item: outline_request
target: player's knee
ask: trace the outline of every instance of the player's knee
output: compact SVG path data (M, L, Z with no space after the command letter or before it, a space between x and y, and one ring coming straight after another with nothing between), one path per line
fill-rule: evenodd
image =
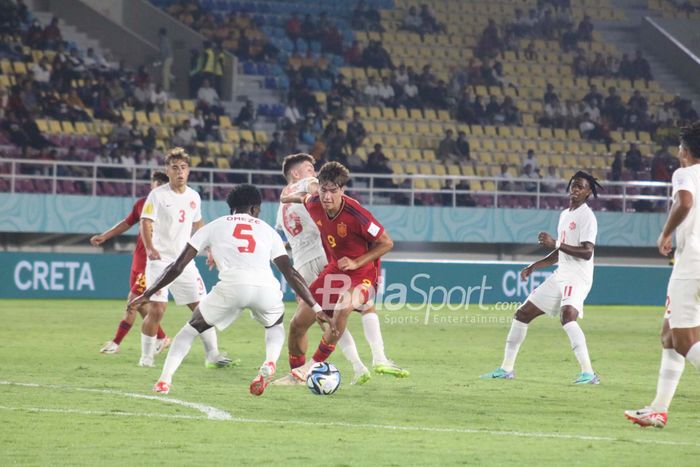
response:
M516 311L514 315L514 318L518 321L524 323L528 323L532 320L532 316L529 314L525 305L521 305Z
M571 307L567 306L562 309L560 316L560 321L562 326L563 326L570 322L577 320L578 316L578 311Z

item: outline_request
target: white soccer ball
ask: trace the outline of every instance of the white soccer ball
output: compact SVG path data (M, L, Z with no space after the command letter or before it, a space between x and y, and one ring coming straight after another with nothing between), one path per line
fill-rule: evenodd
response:
M332 364L324 362L319 362L312 365L307 374L306 383L311 392L316 395L330 395L337 391L341 383L341 376L339 370Z

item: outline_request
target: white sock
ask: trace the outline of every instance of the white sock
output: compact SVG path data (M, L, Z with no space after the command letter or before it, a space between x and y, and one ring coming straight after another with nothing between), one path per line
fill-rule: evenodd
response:
M696 342L688 351L685 358L698 370L700 370L700 342Z
M527 332L528 324L519 321L514 319L511 324L510 330L506 339L506 343L504 353L504 358L501 366L505 371L509 372L513 371L514 365L521 345L525 339Z
M673 349L662 349L662 356L657 385L656 397L650 406L656 411L661 412L667 412L685 367L685 359Z
M376 313L367 313L362 316L362 323L365 336L371 350L373 358L373 364L378 364L386 362L388 360L384 352L384 345L378 317Z
M219 355L218 344L218 340L215 327L211 327L205 331L200 334L201 339L204 347L205 355L206 360L212 362L216 361Z
M153 360L155 356L156 344L156 340L157 342L156 336L149 336L142 333L141 336L141 340L142 350L141 359L148 359Z
M572 349L581 367L581 372L588 373L593 373L593 371L588 352L585 336L577 321L572 321L563 326L563 327L570 340Z
M362 373L368 370L367 369L361 360L353 337L347 327L345 331L338 341L338 344L347 360L352 364L355 373Z
M173 375L189 352L194 340L200 333L187 322L175 337L171 345L161 374L160 380L171 384Z
M278 324L265 329L266 356L265 361L272 362L276 364L278 360L284 343L285 337L284 327L283 324Z

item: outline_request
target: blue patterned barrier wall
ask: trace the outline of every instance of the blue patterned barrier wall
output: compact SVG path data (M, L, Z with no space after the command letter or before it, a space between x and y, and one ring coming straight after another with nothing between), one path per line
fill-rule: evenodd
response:
M381 309L389 311L402 308L406 303L452 304L454 311L467 305L522 302L534 288L547 278L549 271L537 271L526 281L520 280L518 274L522 264L493 262L459 262L391 261L382 261L382 286L376 301ZM131 255L125 254L0 253L0 298L125 298L127 294ZM667 267L596 266L594 284L587 303L610 305L646 305L663 306L666 294L666 285L671 269ZM208 289L217 281L216 272L210 272L204 264L204 257L197 257L197 263ZM286 300L294 300L291 292L283 283Z
M533 243L539 231L544 230L555 233L559 212L543 210L388 206L375 206L371 208L376 218L383 223L392 237L398 241L466 242L475 243ZM85 233L98 233L118 222L130 211L133 202L132 198L34 195L30 194L11 194L1 193L0 198L0 232ZM665 219L665 214L598 212L599 235L597 244L607 246L654 246ZM224 201L204 202L203 213L206 221L228 213ZM277 207L276 203L264 203L261 217L269 223L274 223Z

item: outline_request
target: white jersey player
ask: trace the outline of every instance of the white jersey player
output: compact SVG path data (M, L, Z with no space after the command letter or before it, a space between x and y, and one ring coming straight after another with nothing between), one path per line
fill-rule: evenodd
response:
M674 231L676 238L675 264L668 284L665 317L662 333L662 358L658 377L656 397L649 406L638 410L625 410L625 416L634 423L644 427L649 426L662 428L667 424L668 410L685 367L685 360L689 361L696 369L700 370L700 345L698 337L700 332L700 212L695 202L700 196L700 121L680 130L680 143L678 155L682 167L675 171L672 178L672 190L673 203L663 230L657 242L660 253L667 257L672 251Z
M580 170L570 180L568 189L570 194L570 206L561 213L558 225L558 237L556 241L547 232L541 232L538 237L539 244L553 250L548 256L528 266L521 271L521 277L524 281L534 270L546 267L558 263L558 269L532 292L523 305L517 310L506 340L505 354L501 367L480 377L484 379L514 379L514 364L520 347L526 336L528 325L535 318L544 314L560 318L561 323L570 340L573 351L581 367L581 371L574 382L576 384L599 384L599 378L592 369L584 334L576 320L583 315L584 302L591 288L593 277L593 267L594 249L597 233L597 221L592 211L585 202L592 193L596 197L598 184L595 178Z
M276 228L283 231L291 248L294 265L307 283L311 284L320 274L328 262L319 231L304 205L299 203L281 203L277 212ZM282 196L302 192L315 192L319 186L313 163L314 159L310 154L300 153L285 157L282 169L288 184L282 192ZM371 378L371 374L360 359L353 336L347 329L338 343L344 355L353 366L354 374L351 384L364 384Z
M167 267L162 275L134 302L146 301L158 295L158 291L166 287L183 273L199 251L210 248L212 256L219 270L219 281L199 304L190 320L175 337L160 377L154 388L156 392L167 394L170 390L173 375L189 351L195 336L215 327L222 331L236 320L244 308L250 309L255 319L265 327L266 359L250 386L250 392L255 395L261 395L276 371L276 366L284 341L283 315L284 309L280 284L273 274L270 265L272 260L300 298L316 311L321 310L300 274L292 267L281 238L271 226L258 219L261 202L260 192L254 186L243 184L233 189L226 199L232 214L217 219L196 232L176 260Z
M169 264L175 260L188 241L192 233L202 226L201 201L199 194L187 186L189 171L189 156L181 147L170 150L166 159L166 172L170 182L152 190L148 196L141 214L141 233L147 257L146 272L146 286L150 287ZM206 292L204 284L195 264L191 263L171 286L158 291L147 306L146 315L142 327L142 353L139 365L153 368L156 349L156 333L166 309L169 293L172 293L177 304L185 304L193 311ZM221 367L231 365L231 360L219 352L215 330L211 331L202 336L206 355L205 366L210 367Z

